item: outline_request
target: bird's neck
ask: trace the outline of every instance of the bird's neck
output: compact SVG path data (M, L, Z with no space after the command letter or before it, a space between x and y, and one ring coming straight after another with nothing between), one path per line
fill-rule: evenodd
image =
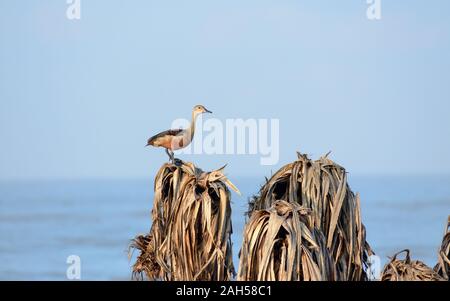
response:
M199 115L193 112L192 115L191 123L190 126L189 131L191 142L193 138L194 137L195 129L196 120L198 116Z

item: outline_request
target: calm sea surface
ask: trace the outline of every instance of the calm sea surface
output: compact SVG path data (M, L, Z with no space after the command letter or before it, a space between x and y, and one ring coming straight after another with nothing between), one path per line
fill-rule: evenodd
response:
M131 238L138 234L148 232L151 225L150 215L153 184L151 180L85 180L79 181L0 182L0 280L66 280L67 259L68 255L78 255L81 259L81 276L83 280L129 280L132 261L128 261L127 248ZM384 264L388 256L405 248L411 249L413 257L433 266L437 260L437 250L441 242L447 217L450 213L450 177L429 176L417 177L362 177L350 176L351 189L361 193L363 222L367 229L367 239ZM238 265L237 255L240 248L247 198L258 190L262 180L258 178L231 178L243 194L242 198L233 193L233 252L236 270Z

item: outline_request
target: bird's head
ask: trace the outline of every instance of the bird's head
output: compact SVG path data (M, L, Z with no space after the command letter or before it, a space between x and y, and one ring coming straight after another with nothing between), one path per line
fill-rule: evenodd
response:
M195 106L194 106L193 110L193 114L196 115L202 114L205 113L213 113L207 109L202 105L197 105Z

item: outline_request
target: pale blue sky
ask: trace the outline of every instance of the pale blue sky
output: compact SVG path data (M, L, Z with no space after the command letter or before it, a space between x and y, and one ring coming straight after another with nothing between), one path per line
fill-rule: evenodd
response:
M300 150L316 157L332 149L334 159L355 174L450 174L450 1L382 0L382 21L367 21L365 12L367 5L365 0L254 1L157 1L81 0L82 12L80 21L68 21L65 16L66 0L16 1L0 1L0 179L30 178L151 177L167 156L161 150L144 148L145 140L154 133L167 129L174 118L189 117L193 104L202 103L212 110L215 118L279 118L281 131L281 157L278 166L260 167L258 156L183 156L208 170L229 162L228 174L263 176L295 158L295 151Z

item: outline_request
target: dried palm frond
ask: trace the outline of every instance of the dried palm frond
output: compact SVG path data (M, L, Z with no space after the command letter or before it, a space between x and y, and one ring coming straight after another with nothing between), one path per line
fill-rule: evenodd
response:
M228 280L234 276L231 248L231 235L232 231L231 218L230 195L227 185L238 193L237 189L223 174L224 167L212 172L207 173L197 168L191 163L180 162L181 164L164 164L160 169L155 179L155 193L152 214L153 223L149 235L137 237L132 245L141 252L133 269L134 276L141 275L143 271L149 280Z
M307 220L310 210L293 203L289 203L285 201L277 201L269 209L254 211L244 231L244 239L240 257L238 280L245 281L251 280L280 281L303 280L307 281L335 280L335 272L332 259L326 247L325 238L322 233L316 229L310 230L307 226Z
M327 158L328 154L315 161L308 159L306 155L298 153L298 159L292 163L286 165L277 171L265 184L249 204L249 217L255 211L270 208L275 201L282 200L311 209L311 214L306 217L308 229L317 229L325 235L325 243L332 256L335 266L337 280L366 280L367 276L365 272L369 265L368 258L373 253L366 239L365 228L361 221L359 194L355 195L350 189L347 183L347 175L345 169Z
M434 269L438 274L444 278L449 281L450 279L450 217L449 215L448 219L444 237L439 251L438 262Z
M438 275L435 271L422 262L417 260L411 261L410 255L410 251L406 249L397 253L393 256L388 264L386 264L382 272L381 281L440 281L445 280ZM398 254L406 252L405 260L401 260L397 259Z
M151 275L158 275L160 272L160 266L156 262L155 252L154 248L154 244L151 244L152 240L151 234L144 235L140 235L133 239L129 249L136 249L141 252L137 258L136 262L133 266L132 271L132 279L138 279L143 280L145 274L148 278Z

